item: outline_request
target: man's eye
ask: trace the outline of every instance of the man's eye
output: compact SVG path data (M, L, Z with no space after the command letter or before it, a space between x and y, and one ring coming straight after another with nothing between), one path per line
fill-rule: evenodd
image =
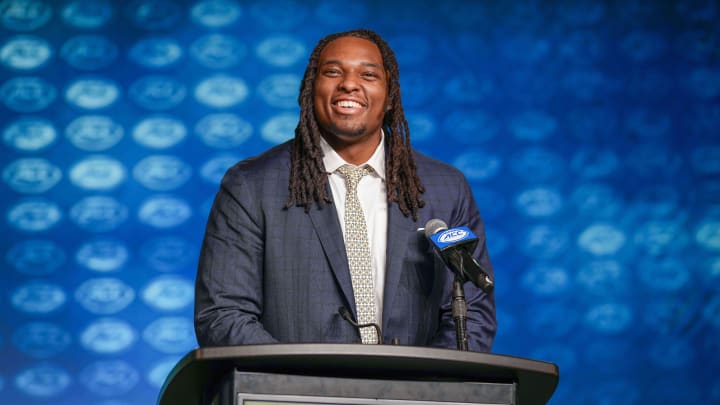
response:
M363 74L364 77L369 78L378 78L378 75L374 72L367 72Z
M329 69L322 72L326 75L331 76L335 76L340 75L340 71L336 69Z

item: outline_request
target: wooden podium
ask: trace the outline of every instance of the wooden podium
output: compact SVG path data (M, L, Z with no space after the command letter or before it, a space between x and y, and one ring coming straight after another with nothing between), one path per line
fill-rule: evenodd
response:
M409 404L422 405L509 404L514 405L546 404L558 384L559 372L555 364L509 356L442 349L406 346L343 344L276 344L203 348L192 351L179 361L168 376L160 392L158 405L326 405L405 405Z

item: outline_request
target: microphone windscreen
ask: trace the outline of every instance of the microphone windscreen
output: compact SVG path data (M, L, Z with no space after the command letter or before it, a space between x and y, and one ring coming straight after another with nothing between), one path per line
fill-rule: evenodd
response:
M447 224L443 221L439 219L430 219L425 225L425 236L429 238L432 234L433 235L438 232L443 231L448 229Z

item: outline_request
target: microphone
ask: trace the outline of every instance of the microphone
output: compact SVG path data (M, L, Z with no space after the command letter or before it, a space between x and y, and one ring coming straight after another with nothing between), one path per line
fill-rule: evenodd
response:
M348 309L343 306L341 306L338 311L342 318L349 322L350 324L359 329L366 327L371 327L371 326L375 328L378 339L378 344L382 344L383 340L381 330L379 325L375 323L359 324L352 318L352 315Z
M494 288L494 283L490 278L487 273L471 254L477 245L478 239L476 235L466 226L448 229L447 223L439 219L431 219L426 224L424 230L425 235L448 267L450 267L463 282L470 281L486 293L492 292Z

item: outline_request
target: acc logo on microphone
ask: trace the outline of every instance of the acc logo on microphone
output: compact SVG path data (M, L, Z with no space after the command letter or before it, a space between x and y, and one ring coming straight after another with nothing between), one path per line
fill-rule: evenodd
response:
M469 234L468 232L462 229L458 228L447 230L441 233L438 238L438 241L442 243L450 243L458 241L467 238Z

